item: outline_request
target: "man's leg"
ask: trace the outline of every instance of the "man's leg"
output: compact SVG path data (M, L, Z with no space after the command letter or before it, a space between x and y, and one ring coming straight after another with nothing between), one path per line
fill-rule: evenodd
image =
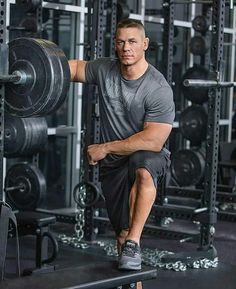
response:
M130 197L130 226L128 234L126 237L126 239L135 241L136 243L140 244L140 240L144 225L149 215L154 202L156 197L156 188L154 184L153 179L150 173L144 168L140 168L136 170L136 177L135 182L131 190Z
M153 181L152 177L148 171L143 168L139 168L141 169L137 169L135 182L131 189L129 202L130 212L129 210L130 220L130 226L129 230L124 232L124 229L121 234L122 245L126 240L131 240L136 242L139 246L142 232L146 221L150 213L151 209L156 197L156 188ZM136 287L138 289L142 289L142 282L137 282Z

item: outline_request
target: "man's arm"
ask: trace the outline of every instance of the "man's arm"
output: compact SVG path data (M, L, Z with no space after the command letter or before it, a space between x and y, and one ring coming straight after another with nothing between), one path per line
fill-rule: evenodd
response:
M76 82L81 82L85 83L86 82L85 75L85 68L87 61L79 60L69 60L69 64L71 76L71 81Z
M161 151L161 150L169 135L172 129L172 125L164 123L145 122L143 131L137 133L123 140L114 141L101 144L93 144L88 147L88 155L89 163L93 165L99 161L106 157L107 154L128 155L140 150L147 150L157 152Z

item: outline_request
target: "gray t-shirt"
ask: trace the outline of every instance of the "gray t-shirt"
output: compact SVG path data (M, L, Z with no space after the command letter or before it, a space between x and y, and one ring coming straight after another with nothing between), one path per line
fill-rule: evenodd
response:
M119 63L118 59L100 58L96 60L88 62L86 66L86 82L98 85L99 93L99 101L101 133L101 143L104 142L124 139L142 130L144 122L173 123L175 112L172 90L162 74L153 66L149 64L148 68L142 76L136 80L127 80L121 77Z

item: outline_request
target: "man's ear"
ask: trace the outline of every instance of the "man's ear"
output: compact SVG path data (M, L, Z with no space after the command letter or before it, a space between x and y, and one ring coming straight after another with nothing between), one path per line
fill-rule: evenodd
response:
M147 37L145 37L144 44L144 50L146 51L148 49L149 43L149 38Z

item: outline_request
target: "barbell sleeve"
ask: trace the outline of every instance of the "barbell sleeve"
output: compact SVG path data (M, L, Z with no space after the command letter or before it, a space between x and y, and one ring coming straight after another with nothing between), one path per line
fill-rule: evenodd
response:
M8 83L21 84L25 84L27 80L28 77L24 71L14 71L12 74L8 75L0 75L0 83Z
M183 81L183 85L186 87L199 87L204 88L225 87L232 87L236 86L236 83L234 82L224 82L212 80L190 79L186 79Z
M22 185L13 186L5 188L4 191L6 192L10 192L16 190L20 190L25 188L25 187L22 183Z

